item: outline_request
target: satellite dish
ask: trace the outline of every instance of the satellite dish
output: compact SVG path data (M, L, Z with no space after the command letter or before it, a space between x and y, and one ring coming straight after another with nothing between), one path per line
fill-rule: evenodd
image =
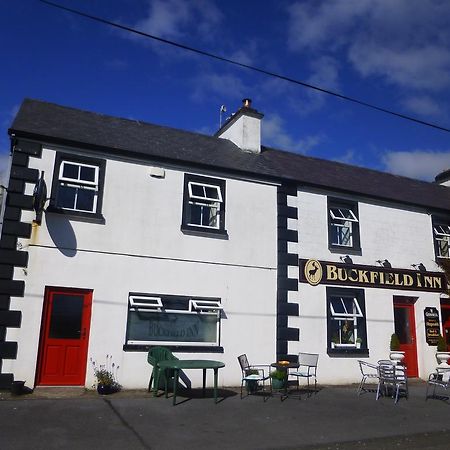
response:
M35 185L33 192L33 208L36 213L36 217L35 222L40 226L42 218L42 213L44 210L45 203L47 199L47 188L46 183L44 179L44 173L42 170L41 176Z

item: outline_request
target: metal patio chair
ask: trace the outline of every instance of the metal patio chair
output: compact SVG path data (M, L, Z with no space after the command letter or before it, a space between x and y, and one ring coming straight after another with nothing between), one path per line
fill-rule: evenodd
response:
M361 360L358 360L359 365L362 376L362 378L357 391L357 395L361 395L361 391L369 391L365 388L365 384L367 380L371 380L378 379L378 365Z
M243 354L237 357L242 372L241 383L241 392L240 390L241 400L243 397L243 390L244 382L247 386L247 394L250 395L261 391L263 395L263 401L266 401L267 396L271 395L271 383L268 382L269 390L266 390L266 382L270 377L270 365L250 365L246 354Z
M435 372L431 373L428 378L427 384L426 395L425 400L428 400L429 396L428 393L430 387L433 387L431 398L443 398L442 396L436 397L436 390L438 387L443 389L446 391L450 386L450 367L437 367ZM446 396L445 399L449 399L449 396Z
M398 364L396 365L391 362L393 361L381 360L378 363L378 376L379 380L377 390L376 399L377 401L384 391L385 396L389 394L389 390L392 390L391 395L396 404L402 391L408 399L408 384L405 366Z
M317 354L305 353L299 353L298 358L298 368L294 370L289 372L289 376L295 376L297 379L297 388L299 391L299 378L307 378L307 389L310 393L310 378L314 378L314 392L317 392L317 379L316 375L319 355Z

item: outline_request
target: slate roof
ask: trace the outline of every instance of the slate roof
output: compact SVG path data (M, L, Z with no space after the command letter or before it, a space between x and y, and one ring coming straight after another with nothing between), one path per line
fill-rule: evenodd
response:
M110 154L128 154L134 157L147 158L227 171L275 180L282 180L299 184L355 194L450 212L450 188L431 183L420 181L373 170L263 147L261 154L252 154L244 152L231 142L227 140L157 125L89 112L31 99L25 99L9 131L19 137L26 137L41 140L45 142L99 149Z

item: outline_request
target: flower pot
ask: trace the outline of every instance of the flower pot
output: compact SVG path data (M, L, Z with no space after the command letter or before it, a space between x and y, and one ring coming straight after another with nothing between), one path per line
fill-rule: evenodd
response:
M391 360L392 361L396 364L401 363L404 358L406 352L402 351L393 350L391 351L389 356Z
M98 384L97 387L97 392L101 395L109 395L115 392L116 392L116 390L112 385Z
M285 380L281 380L276 378L272 378L271 381L273 390L274 389L283 389L285 384Z
M450 352L436 352L436 358L439 364L439 365L448 366L448 361L450 358Z

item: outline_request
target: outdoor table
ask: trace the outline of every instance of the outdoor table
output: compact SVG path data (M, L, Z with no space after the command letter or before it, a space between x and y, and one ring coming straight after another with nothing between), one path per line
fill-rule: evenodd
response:
M205 396L206 374L206 369L213 369L214 373L214 400L217 404L217 391L218 369L222 368L226 365L222 362L210 360L168 360L157 363L161 369L166 371L170 369L174 371L173 388L173 405L176 405L176 395L180 369L181 370L196 369L203 369L203 396ZM165 394L166 398L168 397L167 380L166 376Z
M277 369L285 372L284 389L284 393L287 397L288 393L288 369L293 368L298 368L299 366L298 362L293 363L295 362L284 363L284 364L279 361L271 364L271 367L273 367Z

